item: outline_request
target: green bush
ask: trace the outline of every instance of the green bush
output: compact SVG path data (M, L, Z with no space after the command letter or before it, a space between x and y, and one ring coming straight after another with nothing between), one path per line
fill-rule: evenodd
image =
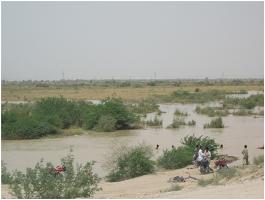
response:
M140 176L151 173L154 171L154 161L150 160L153 154L151 146L147 146L143 144L140 144L140 145L132 147L124 146L122 146L114 150L111 155L106 162L107 167L110 172L107 177L107 181L114 182L124 180Z
M34 119L33 118L33 117L26 116L22 118L17 118L17 119L11 122L7 123L2 123L2 139L30 139L39 138L46 135L59 133L59 131L53 126L45 122L41 122Z
M158 158L158 165L166 169L177 169L182 168L190 164L192 164L193 151L194 150L190 148L185 146L181 146L176 149L174 148L170 150L165 150L163 151L163 155Z
M108 132L112 131L116 129L116 122L117 122L115 118L114 119L111 115L107 115L105 116L101 116L99 119L97 124L95 128L96 131L101 131Z
M40 100L36 103L32 105L24 105L12 106L2 111L2 139L27 139L38 138L50 134L55 134L59 133L58 129L64 129L73 126L81 127L86 129L102 131L111 131L119 129L129 129L137 127L140 120L134 113L130 112L120 99L110 98L105 99L101 104L96 105L83 102L76 102L70 101L64 98L49 97Z
M262 94L259 94L255 95L251 95L250 97L246 98L225 98L223 105L224 107L229 108L237 108L235 107L246 109L252 109L257 106L264 106L264 95Z
M76 169L74 169L74 156L70 154L61 160L61 165L66 167L65 173L57 174L54 171L54 166L50 163L44 164L43 160L37 163L34 168L27 168L25 173L19 171L15 171L12 176L12 181L10 187L14 195L18 198L25 198L30 199L34 198L55 199L64 199L83 198L92 197L94 193L100 189L98 186L99 180L98 176L92 172L93 162L88 162L83 165L77 165Z
M210 152L211 152L212 158L215 158L217 155L217 151L219 146L220 145L216 143L214 139L212 139L207 136L201 136L197 137L193 135L191 136L186 136L182 139L181 140L181 144L182 144L190 148L191 149L195 150L196 146L196 145L200 145L204 150L207 146L208 147Z
M204 127L205 128L224 128L224 125L221 117L219 117L217 118L212 120L209 124L205 124Z
M12 182L12 178L11 173L8 172L6 166L6 162L5 164L2 160L1 162L1 183L4 184L10 184Z

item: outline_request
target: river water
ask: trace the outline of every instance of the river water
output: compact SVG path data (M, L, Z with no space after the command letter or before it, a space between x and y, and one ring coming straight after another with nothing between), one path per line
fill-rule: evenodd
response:
M132 145L144 142L153 146L156 159L163 151L163 149L171 148L171 145L179 146L181 139L187 135L194 135L198 136L203 135L215 138L218 143L224 145L224 153L240 157L243 145L248 144L250 159L252 162L253 157L264 153L263 151L256 148L263 145L264 137L264 121L263 117L256 118L252 116L232 116L222 117L226 128L222 129L204 129L202 125L209 122L212 118L202 115L196 114L194 110L198 104L160 104L160 110L164 112L160 117L163 119L163 128L148 128L136 130L120 131L109 133L85 132L81 135L69 136L57 138L48 138L33 140L3 140L1 155L9 170L19 169L24 170L28 167L32 167L42 158L46 161L50 161L56 165L60 163L60 159L68 153L71 147L75 156L75 162L82 163L86 161L95 160L94 171L101 176L105 176L107 172L102 166L104 162L109 155L113 147L120 144ZM177 129L169 129L165 128L173 121L174 112L177 107L180 110L189 113L185 121L196 120L196 127L185 127ZM218 103L213 102L206 105L214 106L218 106ZM156 143L160 145L159 149L155 150ZM146 117L150 118L154 115L150 114Z

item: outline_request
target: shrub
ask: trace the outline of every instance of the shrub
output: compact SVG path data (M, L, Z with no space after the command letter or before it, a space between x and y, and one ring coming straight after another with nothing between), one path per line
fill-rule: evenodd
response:
M119 148L114 149L111 155L108 159L105 164L110 172L107 176L107 180L111 182L114 182L132 178L139 176L140 176L151 173L154 171L154 161L150 160L153 154L151 146L147 146L143 144L140 144L140 145L132 147L123 146L117 147Z
M204 127L205 128L224 128L224 125L221 117L219 117L217 118L212 120L209 124L205 124Z
M215 158L217 155L217 151L219 144L216 143L214 139L212 139L207 136L201 136L197 137L193 135L191 136L186 136L182 139L181 140L181 144L182 144L194 150L196 147L196 145L200 145L204 150L207 146L208 147L210 152L211 152L212 158Z
M185 121L183 117L175 117L173 120L172 124L171 124L166 128L179 128L181 126L186 125Z
M11 173L8 172L6 166L6 162L5 164L2 160L1 162L1 183L4 184L10 184L12 182L12 178Z
M165 150L163 151L163 155L158 158L158 165L166 169L177 169L182 168L190 164L192 164L193 151L194 150L188 147L182 146L176 149L174 148L170 150Z
M252 115L253 113L251 110L241 109L237 111L235 111L234 110L233 115L240 116Z
M101 131L108 132L112 131L116 129L116 121L117 123L116 119L109 115L105 115L107 116L101 116L99 119L97 124L95 128L96 131Z
M51 134L56 134L60 132L53 126L45 122L41 122L36 120L31 117L24 117L22 118L17 118L15 121L7 123L3 123L2 126L2 138L5 139L30 139L39 138L46 135Z
M196 121L194 120L190 120L192 121L189 121L187 125L190 126L195 126L196 125Z
M162 120L160 120L156 115L155 118L152 120L145 121L147 122L145 123L149 126L162 126L162 122L163 124Z
M61 174L56 174L54 171L54 166L50 163L44 164L43 160L37 163L34 168L27 168L25 173L19 171L15 171L12 176L13 179L11 183L10 187L17 198L28 198L62 199L76 198L87 197L92 197L94 193L100 189L98 186L99 180L98 176L92 172L93 162L88 162L83 165L78 165L75 171L73 163L74 159L73 155L69 154L69 155L62 159L61 160L61 165L65 166L66 170Z
M264 155L259 155L261 156L254 157L253 162L255 165L264 165Z

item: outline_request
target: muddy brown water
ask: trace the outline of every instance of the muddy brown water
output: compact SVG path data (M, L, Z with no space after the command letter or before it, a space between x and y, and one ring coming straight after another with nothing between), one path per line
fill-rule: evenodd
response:
M264 153L262 150L256 148L263 145L264 137L264 121L263 117L256 118L252 116L232 116L222 117L226 128L222 129L203 129L203 124L210 122L211 118L204 115L199 115L195 113L196 104L160 104L160 110L164 112L161 116L163 120L163 128L148 128L137 130L119 131L111 133L97 133L85 132L81 135L69 136L58 138L49 138L33 140L17 140L13 141L3 140L1 153L3 162L7 163L7 169L12 170L17 169L24 170L28 167L33 167L42 157L45 161L49 161L56 165L60 163L60 159L68 153L71 147L75 156L75 162L82 163L86 161L95 160L94 171L101 176L105 176L107 171L101 166L109 155L113 146L120 144L132 145L144 142L153 146L154 150L155 158L162 154L163 149L171 148L171 145L179 146L181 139L187 135L192 135L201 136L199 135L209 136L216 139L217 142L224 145L223 153L235 156L241 157L241 152L244 144L248 144L250 159L252 162L253 157ZM177 129L167 129L166 127L172 122L174 113L176 108L189 114L186 118L186 122L192 119L196 121L196 127L185 127ZM206 105L215 106L219 106L218 102L213 102ZM160 145L159 149L155 150L156 143ZM153 118L154 114L150 114L146 117Z

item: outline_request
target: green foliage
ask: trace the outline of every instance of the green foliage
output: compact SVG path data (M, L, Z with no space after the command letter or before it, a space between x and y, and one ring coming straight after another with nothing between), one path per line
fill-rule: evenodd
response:
M5 164L2 160L1 162L1 183L4 184L10 184L12 182L12 178L11 173L10 174L7 170L6 163Z
M165 150L163 151L163 155L158 158L158 165L166 169L177 169L182 168L190 164L192 164L193 151L194 150L189 147L185 146L181 146L176 149L174 148L170 150Z
M108 159L106 163L106 165L110 171L110 172L107 177L107 181L114 182L124 180L140 176L151 173L154 171L154 161L150 160L153 154L151 146L147 146L143 144L140 145L132 147L122 146L114 150L111 155Z
M191 136L186 136L182 139L181 140L181 144L182 144L194 150L196 147L196 145L200 145L202 149L206 149L204 148L208 147L210 152L211 152L212 158L215 158L217 155L217 151L219 146L220 145L216 143L214 139L212 139L207 136L201 136L197 137L193 135Z
M5 113L3 114L6 121L2 122L2 138L5 139L29 139L38 138L46 135L59 133L59 131L53 126L45 122L38 121L32 117L30 116L18 117L14 115L10 115L10 113Z
M12 176L12 181L10 185L11 190L17 198L25 198L30 199L34 198L55 199L69 199L86 197L92 197L94 193L100 189L98 186L99 180L98 176L92 172L93 162L88 162L83 165L77 165L76 169L74 169L74 156L70 154L61 160L61 165L66 167L65 173L57 174L54 171L54 167L52 163L48 163L44 164L43 160L37 163L34 168L27 168L25 173L19 171L15 171Z
M176 109L174 113L174 115L179 116L187 116L188 114L180 111L179 109Z
M213 108L215 107L207 107L203 108L199 106L197 106L195 110L196 112L196 113L204 115L208 115L209 117L222 116L226 116L230 113L226 110L222 110L224 109L217 107Z
M39 100L36 104L29 106L21 105L6 109L2 114L2 139L27 139L38 138L50 134L55 134L59 133L58 129L64 128L68 128L71 126L81 127L87 129L94 129L100 131L111 131L119 129L127 129L134 128L140 120L135 114L130 112L120 99L110 98L105 99L101 104L96 105L83 102L75 102L62 98L50 97Z
M207 124L204 125L204 128L224 128L224 125L221 117L218 117L218 118L211 120L211 122Z
M264 163L264 155L259 155L261 156L254 157L253 162L255 165L262 165L263 167Z
M145 123L149 126L162 126L162 122L163 124L162 120L160 120L156 115L155 117L152 121L152 118L151 120L147 120Z
M226 98L223 104L224 107L229 108L233 108L237 107L247 109L252 109L256 107L257 106L264 106L264 95L262 94L258 94L256 95L251 95L250 97L246 98Z
M97 124L95 128L96 131L101 131L108 132L112 131L116 129L116 122L117 122L115 118L110 115L105 115L107 116L101 116L99 119Z
M181 126L186 125L186 123L183 117L174 117L172 124L171 124L166 128L179 128Z

